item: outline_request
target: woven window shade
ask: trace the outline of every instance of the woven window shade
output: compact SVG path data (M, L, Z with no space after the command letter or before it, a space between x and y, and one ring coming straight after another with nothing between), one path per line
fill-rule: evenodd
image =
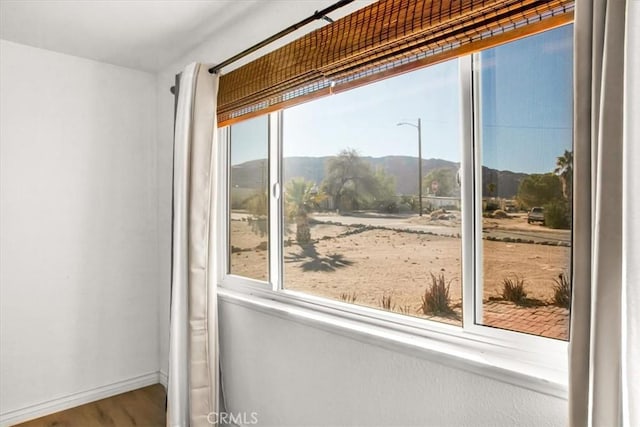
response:
M221 126L321 96L342 91L366 83L500 44L571 22L573 18L573 0L380 0L331 24L310 33L227 74L221 76L218 97L218 121Z

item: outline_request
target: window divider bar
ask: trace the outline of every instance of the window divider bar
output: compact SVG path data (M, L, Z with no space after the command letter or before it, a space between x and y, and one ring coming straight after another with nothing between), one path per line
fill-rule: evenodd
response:
M474 247L466 242L474 242L474 187L473 180L474 172L472 167L474 163L473 152L473 117L472 70L471 55L459 57L460 101L460 129L461 159L459 172L461 188L461 228L462 290L463 328L473 324L474 318Z
M217 166L218 170L224 173L217 173L217 198L219 205L223 207L222 212L218 211L219 215L216 215L217 227L220 236L217 240L217 276L218 284L222 283L223 279L229 272L229 257L231 253L230 249L229 222L231 213L228 187L229 183L231 170L230 163L230 127L224 127L218 129L218 145L213 148L218 150L217 157Z
M472 146L473 155L471 164L473 171L474 212L474 236L473 234L475 252L474 257L474 282L476 283L472 300L475 305L474 317L471 324L475 325L483 319L483 287L484 283L483 274L483 238L482 234L483 222L483 203L482 160L481 156L482 152L482 119L481 112L482 88L480 82L480 73L474 71L480 70L480 55L476 53L469 56L470 61L472 109L472 115L471 119L473 124L472 139Z
M268 133L269 137L269 156L268 161L269 183L269 273L272 290L277 291L282 289L282 271L283 248L282 241L283 237L282 216L282 202L283 192L281 175L281 120L282 116L281 112L269 113L269 129Z

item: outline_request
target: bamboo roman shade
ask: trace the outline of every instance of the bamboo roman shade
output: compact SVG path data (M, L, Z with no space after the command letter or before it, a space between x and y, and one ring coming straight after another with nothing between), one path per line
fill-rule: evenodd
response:
M221 76L218 99L218 121L221 126L316 97L337 92L375 80L493 46L573 21L573 0L380 0L333 23L312 32L227 74Z

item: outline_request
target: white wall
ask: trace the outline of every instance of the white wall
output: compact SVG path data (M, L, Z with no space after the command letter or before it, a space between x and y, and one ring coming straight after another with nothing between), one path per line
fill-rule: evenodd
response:
M465 371L368 344L285 319L226 302L220 302L220 342L224 381L229 411L259 412L260 425L280 426L385 425L447 425L500 426L527 425L536 426L565 425L567 408L565 400L503 383ZM201 45L158 75L158 184L161 189L159 207L161 290L159 298L161 369L166 370L167 361L168 331L169 260L171 137L173 118L173 97L168 93L176 72L192 61L219 62L320 8L305 2L272 2L272 8L259 11L264 15L261 28L254 25L249 32L241 19L234 21L234 25Z
M157 377L159 365L157 310L158 283L156 150L155 145L155 75L12 43L0 40L0 199L1 209L0 270L0 415L5 418L49 401L82 396Z
M230 302L224 301L220 304L221 326L221 360L226 398L231 413L256 412L260 426L475 426L536 426L566 426L566 401L448 366L371 344Z

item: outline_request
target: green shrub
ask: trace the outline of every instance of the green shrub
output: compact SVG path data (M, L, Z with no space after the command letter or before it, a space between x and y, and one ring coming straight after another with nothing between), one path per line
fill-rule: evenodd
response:
M408 206L411 211L416 211L419 209L418 204L419 204L418 199L417 197L413 196L406 195L402 195L400 198L400 204Z
M247 210L254 216L259 217L266 216L268 209L269 197L267 191L258 191L260 190L254 192L249 198L245 200L245 205Z
M410 205L406 203L401 203L396 207L398 207L397 212L400 213L407 213L412 211L412 209Z
M454 312L450 306L450 297L449 293L450 285L445 282L443 273L436 277L433 273L430 273L431 277L431 284L425 289L425 293L422 297L422 304L418 310L426 315L449 315Z
M394 201L382 201L384 202L380 202L379 209L381 211L387 213L398 213L399 209L397 203Z
M258 234L261 238L268 234L268 227L267 216L261 217L247 217L247 221L253 233Z
M555 279L553 303L560 307L566 308L570 308L571 302L571 284L569 278L564 273L560 273L557 279Z
M503 282L502 299L513 302L518 305L525 305L526 301L527 294L524 288L524 279L520 279L519 277L515 276L513 279L509 278L504 278Z
M569 229L571 225L571 211L569 203L561 200L549 203L544 206L545 225L551 228L558 229Z
M489 200L487 200L486 203L484 211L487 212L492 212L499 209L501 207L500 206L497 201Z

